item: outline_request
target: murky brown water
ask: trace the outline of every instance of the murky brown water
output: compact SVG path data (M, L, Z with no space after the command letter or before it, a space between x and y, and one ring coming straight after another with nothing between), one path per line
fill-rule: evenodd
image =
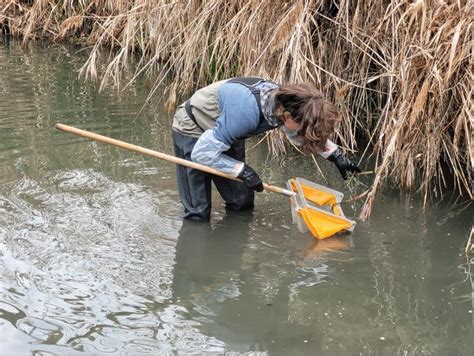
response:
M292 225L288 199L269 193L258 194L254 214L226 214L217 193L214 197L214 213L211 225L182 225L173 165L56 131L52 126L58 121L168 153L172 151L169 116L160 111L158 104L141 111L147 92L142 86L132 87L119 97L112 92L98 95L97 85L77 79L77 71L85 57L75 49L36 43L23 50L16 42L0 41L0 354L130 354L245 353L255 355L473 355L473 298L471 266L463 252L474 213L472 207L460 204L453 208L441 203L423 213L418 199L401 199L398 194L388 192L378 202L369 223L359 223L353 235L317 242L308 234L299 234ZM284 160L268 159L266 147L261 145L250 151L250 162L267 180L282 185L292 174L323 183L311 161L295 154ZM330 163L318 161L335 187L350 196L353 192L339 178ZM355 216L360 206L344 205L347 215Z

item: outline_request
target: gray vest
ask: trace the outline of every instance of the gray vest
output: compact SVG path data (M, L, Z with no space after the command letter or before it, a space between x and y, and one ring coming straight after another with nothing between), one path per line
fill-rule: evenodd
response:
M260 110L260 123L264 120L260 105L260 92L253 86L265 80L261 78L251 77L243 77L219 81L208 86L198 90L188 101L179 105L173 119L172 129L177 132L187 136L198 137L206 130L211 129L216 126L216 122L220 115L220 110L217 97L218 90L225 82L234 82L242 84L248 87L252 92L256 98L258 106Z

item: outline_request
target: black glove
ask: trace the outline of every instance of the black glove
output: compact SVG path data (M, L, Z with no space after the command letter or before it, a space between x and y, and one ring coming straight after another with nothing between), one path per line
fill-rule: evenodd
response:
M336 165L341 175L344 180L347 180L347 171L354 173L359 173L362 171L344 155L343 151L339 148L337 148L327 159L332 162Z
M246 186L258 192L260 192L264 190L262 181L256 172L249 166L245 164L244 163L244 168L238 176L238 178L241 178Z

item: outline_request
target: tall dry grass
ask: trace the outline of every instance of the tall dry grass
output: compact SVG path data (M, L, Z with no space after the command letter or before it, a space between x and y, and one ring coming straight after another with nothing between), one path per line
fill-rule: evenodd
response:
M271 78L279 82L313 82L337 103L344 119L337 133L338 142L350 151L359 151L361 161L375 161L375 174L373 184L365 193L366 201L359 216L363 221L369 216L376 193L384 181L395 182L403 190L421 192L427 204L429 198L437 199L453 187L457 194L473 198L474 152L473 133L473 1L450 1L434 0L398 1L376 0L359 1L301 0L282 1L240 0L178 1L164 0L60 0L38 0L32 1L0 0L0 23L7 22L12 34L23 36L24 43L38 36L47 35L57 40L78 39L91 46L90 55L81 72L85 78L100 78L102 87L109 85L123 86L123 70L133 63L137 75L145 74L156 80L153 91L170 78L166 91L168 109L172 109L179 98L212 81L235 75L258 75ZM105 48L115 48L113 57L102 58ZM280 136L272 135L273 147L280 146ZM99 60L107 61L106 69L99 73Z

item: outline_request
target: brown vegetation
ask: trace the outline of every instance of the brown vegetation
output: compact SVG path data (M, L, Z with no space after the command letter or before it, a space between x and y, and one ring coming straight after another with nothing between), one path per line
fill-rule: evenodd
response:
M372 158L375 163L375 178L360 216L363 220L369 216L374 196L382 181L388 179L397 182L403 190L422 192L426 203L429 196L437 198L449 187L473 199L472 180L474 161L472 129L474 125L472 97L473 69L473 1L453 1L431 0L401 1L373 0L362 1L298 0L285 1L237 0L180 1L160 0L90 0L68 1L38 0L32 1L0 0L0 23L7 22L12 34L23 36L25 43L34 37L47 35L57 40L76 38L92 46L89 58L82 70L84 77L92 78L101 77L102 85L121 84L124 68L133 60L137 75L144 73L156 79L155 89L167 78L173 79L167 86L167 107L173 108L178 97L212 81L234 75L260 75L282 82L313 82L337 103L344 119L337 133L338 140L346 149L357 150L357 142L367 142L367 148L359 147L362 159ZM106 59L108 64L104 72L98 73L97 65L104 47L115 48L114 56Z

